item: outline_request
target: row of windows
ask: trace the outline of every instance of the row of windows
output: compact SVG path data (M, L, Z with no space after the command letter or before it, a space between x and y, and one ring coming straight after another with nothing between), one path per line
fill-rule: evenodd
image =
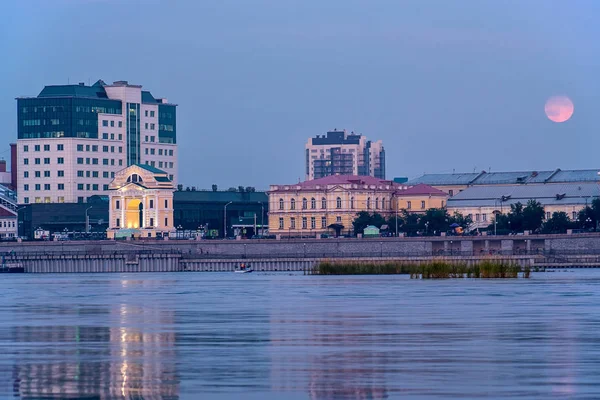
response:
M155 111L151 110L152 111L146 110L145 111L145 117L151 116L149 117L155 117ZM149 114L150 112L150 116Z
M412 209L412 201L407 201L407 204L406 209L408 210ZM423 211L426 207L426 203L425 201L421 201L421 208Z
M38 165L42 164L42 159L40 158L34 158L34 165ZM51 158L48 157L43 159L43 164L48 165L51 163ZM58 157L57 160L57 164L64 164L64 158L62 157ZM29 159L24 157L23 161L24 165L29 165Z
M301 229L308 229L308 217L301 217ZM310 229L317 229L317 221L316 217L310 217ZM321 229L327 229L327 217L321 217L320 226ZM296 229L296 217L291 217L290 222L289 229ZM279 220L279 229L281 230L286 229L285 224L284 218L280 217ZM336 223L342 223L342 220L341 216L336 216Z
M34 178L38 178L42 177L42 171L34 171ZM51 177L51 171L47 170L43 172L43 176L46 178ZM57 173L57 177L64 177L64 170L58 170ZM23 173L23 177L25 178L29 178L31 176L30 175L29 171L24 171Z
M168 167L167 162L164 162L164 164L162 161L158 162L158 167L161 168L173 168L173 164L174 163L170 162ZM146 161L145 164L150 166L155 167L157 166L155 161ZM170 180L173 180L173 176L172 174L168 176Z
M15 228L15 221L0 221L0 227L7 228Z
M155 124L153 123L145 123L145 128L146 130L150 129L151 130L155 130Z
M51 197L47 196L49 197L35 197L34 200L35 203L51 203ZM57 199L57 203L64 203L64 196L58 196ZM28 197L24 197L24 204L29 204L30 202L30 198ZM81 197L79 202L83 202L83 198Z
M108 140L110 137L110 140L115 140L115 133L108 133L104 132L103 134L102 132L102 139L104 140ZM122 140L123 139L123 135L122 134L118 134L118 140Z
M77 164L80 165L86 164L89 165L98 165L100 159L96 158L85 158L79 157L81 158L77 158ZM115 159L108 159L104 158L103 160L102 158L102 165L106 165L107 166L109 165L114 166L115 164ZM123 165L123 161L124 160L120 159L118 161L118 165L121 166Z
M115 121L113 120L109 121L107 120L103 120L102 122L102 126L104 127L108 127L110 123L110 127L115 127ZM118 121L118 127L121 128L122 126L122 121Z
M160 156L164 155L165 156L173 156L173 150L171 149L167 150L167 149L162 150L164 149L159 148L158 151L158 155ZM152 148L146 148L145 150L145 154L155 155L156 153L156 149Z
M98 152L99 146L97 145L88 145L78 144L77 147L77 151ZM109 146L103 146L102 149L103 152L109 152ZM110 146L110 152L114 154L115 148L115 146ZM118 148L118 152L121 153L123 152L123 148L124 147L120 146Z
M59 151L64 151L64 144L57 144L56 146L56 150ZM37 152L41 151L41 145L34 145L34 151ZM50 151L50 146L49 144L45 144L44 146L43 144L43 150L46 151ZM24 145L23 148L23 152L29 152L29 145Z
M380 199L375 197L374 205L375 209L379 209L381 205L381 209L386 209L389 205L385 198ZM310 209L317 209L317 202L315 198L310 198ZM338 197L336 199L336 208L341 210L343 203L342 198ZM284 199L280 198L279 201L279 210L285 210L285 204ZM302 209L308 209L308 202L307 198L302 198ZM321 209L327 209L327 202L326 198L321 198ZM290 210L296 210L296 200L291 198L290 206ZM372 199L369 197L366 202L366 208L371 210L372 204ZM354 197L350 197L350 208L353 209L355 208L355 201ZM409 204L410 209L410 201Z
M43 186L43 190L47 191L52 190L51 188L51 184L44 184ZM34 191L38 191L42 190L42 185L40 184L35 184L34 187ZM57 190L64 190L65 186L61 183L57 184ZM30 185L28 184L24 184L23 189L25 191L29 191L30 187Z

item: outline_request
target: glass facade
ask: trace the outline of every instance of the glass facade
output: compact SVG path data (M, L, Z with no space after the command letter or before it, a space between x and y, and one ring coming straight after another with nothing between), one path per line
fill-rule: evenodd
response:
M140 163L140 104L136 103L127 103L128 116L127 119L127 166Z
M38 98L25 98L17 100L18 132L18 139L75 137L84 138L98 138L98 113L116 114L120 115L122 111L121 101L116 100L68 97L64 98L40 97Z
M159 128L159 143L169 143L176 144L176 106L168 104L159 104L158 107L159 114L158 118Z

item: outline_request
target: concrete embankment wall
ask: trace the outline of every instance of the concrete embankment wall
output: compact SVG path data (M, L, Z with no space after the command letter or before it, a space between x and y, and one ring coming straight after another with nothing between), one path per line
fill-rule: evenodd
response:
M567 264L572 261L563 257L579 257L581 261L591 265L600 262L600 234L570 235L479 237L349 239L321 239L221 241L105 241L0 243L0 252L8 262L22 263L28 272L131 272L206 271L229 271L242 262L251 262L257 270L280 270L300 271L308 269L321 258L370 259L412 259L442 257L457 257L466 262L473 262L492 256L507 257L529 265L552 262Z

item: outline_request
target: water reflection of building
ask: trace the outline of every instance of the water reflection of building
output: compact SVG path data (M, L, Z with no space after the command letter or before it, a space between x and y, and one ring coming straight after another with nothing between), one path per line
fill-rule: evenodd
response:
M273 311L271 318L271 375L272 389L281 392L307 391L310 399L318 400L331 399L358 400L363 399L388 399L389 393L386 384L386 372L391 362L390 355L382 351L375 351L378 340L383 340L372 334L373 325L365 325L368 316L356 314L350 311L334 315L325 314L300 317L297 309L292 310L279 308Z
M94 317L102 326L20 326L13 328L12 343L26 343L13 368L13 395L22 398L66 399L83 398L106 399L125 398L148 399L178 399L180 390L176 367L175 333L162 331L160 327L173 324L172 313L144 307L134 308L124 305ZM109 319L109 324L104 320L105 316Z

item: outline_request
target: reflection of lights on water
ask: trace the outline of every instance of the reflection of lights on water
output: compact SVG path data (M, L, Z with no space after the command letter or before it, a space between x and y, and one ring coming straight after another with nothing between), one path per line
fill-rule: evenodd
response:
M126 393L125 389L127 381L127 372L128 368L127 357L127 333L125 328L120 328L121 355L123 362L120 369L121 375L121 393L124 397ZM125 306L121 306L121 311L123 312Z

